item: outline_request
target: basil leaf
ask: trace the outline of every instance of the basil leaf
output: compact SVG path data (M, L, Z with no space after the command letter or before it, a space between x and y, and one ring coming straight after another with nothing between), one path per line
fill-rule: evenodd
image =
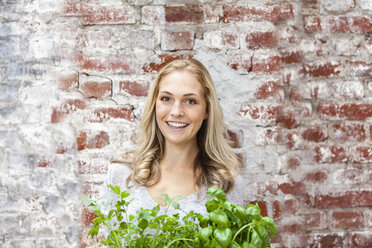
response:
M214 232L214 237L219 244L224 248L225 248L229 247L233 236L233 234L230 228L217 228Z

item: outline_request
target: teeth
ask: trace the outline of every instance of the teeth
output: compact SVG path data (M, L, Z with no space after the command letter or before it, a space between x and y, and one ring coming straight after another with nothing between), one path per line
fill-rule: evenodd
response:
M167 122L170 126L177 127L178 128L187 126L187 124L175 122Z

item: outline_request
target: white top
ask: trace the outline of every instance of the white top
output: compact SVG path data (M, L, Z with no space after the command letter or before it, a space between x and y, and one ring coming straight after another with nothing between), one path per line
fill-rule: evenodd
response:
M105 181L103 187L102 194L104 202L115 203L117 199L115 194L111 193L107 185L119 186L123 192L125 190L130 193L130 197L124 198L128 200L133 199L133 200L129 205L127 211L128 215L136 215L137 210L142 209L152 209L158 205L151 197L146 187L142 186L134 186L129 189L126 186L126 180L132 171L126 165L120 164L111 164ZM188 212L192 210L203 215L207 215L205 204L208 199L206 196L206 189L203 189L199 197L197 192L196 192L186 197L179 201L181 210ZM242 177L238 176L235 180L234 188L226 196L227 200L235 204L244 205L244 183ZM167 214L171 215L179 212L181 216L185 215L177 210L170 207ZM163 214L167 207L160 206L160 210L159 214ZM108 206L103 212L107 214L110 208Z

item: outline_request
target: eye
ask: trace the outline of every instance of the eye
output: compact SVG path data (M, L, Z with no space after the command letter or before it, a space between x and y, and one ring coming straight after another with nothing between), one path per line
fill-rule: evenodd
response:
M166 102L170 101L170 98L165 96L163 97L161 97L160 100Z
M190 104L196 104L196 101L192 99L189 99L185 101L187 102L185 103Z

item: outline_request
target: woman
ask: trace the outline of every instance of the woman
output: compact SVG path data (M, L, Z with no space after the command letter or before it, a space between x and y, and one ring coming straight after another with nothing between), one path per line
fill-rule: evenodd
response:
M128 190L134 200L129 204L128 212L134 215L139 208L153 208L158 204L164 208L164 203L158 196L163 193L167 193L171 198L178 195L185 197L179 201L182 210L187 211L192 210L206 215L205 203L206 199L206 188L216 186L224 190L227 194L227 200L237 204L243 204L243 183L238 174L238 160L224 135L226 128L211 77L206 68L198 61L194 59L187 60L175 60L166 65L158 74L150 90L141 122L141 131L139 144L129 170L114 164L110 168L105 185L110 184L121 186L122 190ZM106 192L105 196L109 202L114 200L113 195Z

